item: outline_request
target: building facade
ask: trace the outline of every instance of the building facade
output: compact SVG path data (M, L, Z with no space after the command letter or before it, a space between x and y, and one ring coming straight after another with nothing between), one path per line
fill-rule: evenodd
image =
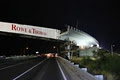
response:
M82 31L72 27L68 26L67 31L66 31L62 33L61 34L60 39L63 40L67 40L74 43L75 44L77 44L75 45L79 47L79 56L93 56L94 55L93 51L97 51L97 50L99 47L99 43L95 38L88 34ZM72 52L68 51L68 57L70 58L71 53ZM70 49L70 44L68 44L68 48Z

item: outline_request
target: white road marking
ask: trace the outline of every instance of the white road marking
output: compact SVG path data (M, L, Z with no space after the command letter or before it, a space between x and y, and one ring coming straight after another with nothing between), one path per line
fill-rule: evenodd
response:
M16 80L28 72L36 67L42 63L48 59L46 59L42 61L29 69L18 76L13 79L14 80Z
M58 61L56 60L59 68L61 72L64 79L64 80L68 80L67 79L60 65Z
M3 68L0 68L0 70L2 70L12 67L22 64L23 64L27 62L30 62L28 61L24 62L22 62L17 64L8 66ZM32 61L31 59L30 61Z

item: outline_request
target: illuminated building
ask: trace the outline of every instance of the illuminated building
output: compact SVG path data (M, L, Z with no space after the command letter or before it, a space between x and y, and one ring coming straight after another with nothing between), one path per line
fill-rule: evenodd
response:
M66 40L74 42L76 45L77 46L79 46L80 52L79 51L80 56L93 56L93 50L95 50L95 52L98 47L99 49L99 44L97 40L95 38L88 34L82 31L72 27L68 26L68 27L67 31L63 32L61 35L61 40Z

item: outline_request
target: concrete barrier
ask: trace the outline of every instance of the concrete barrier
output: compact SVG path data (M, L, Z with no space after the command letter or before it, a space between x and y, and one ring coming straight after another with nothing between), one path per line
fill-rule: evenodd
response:
M95 75L95 76L97 79L98 80L104 80L103 75Z
M74 65L73 66L73 62L71 65L70 61L67 60L59 56L60 57L57 57L58 60L66 72L71 76L72 76L72 79L69 80L97 80L97 78L91 74L87 72L82 70ZM66 71L66 69L67 69L67 70Z
M87 72L87 68L79 68L82 70Z
M73 65L79 68L79 64L78 64Z

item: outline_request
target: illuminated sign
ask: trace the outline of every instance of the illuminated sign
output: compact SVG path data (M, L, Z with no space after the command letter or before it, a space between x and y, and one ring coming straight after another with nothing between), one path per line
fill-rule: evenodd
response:
M21 24L10 23L0 22L0 31L3 32L13 33L22 34L34 36L42 37L55 39L59 39L60 34L60 30L48 28L42 27L37 27L29 25L19 25Z
M26 28L18 26L17 26L14 24L12 24L11 30L21 32L29 33L42 35L47 35L47 33L41 31L34 28Z

